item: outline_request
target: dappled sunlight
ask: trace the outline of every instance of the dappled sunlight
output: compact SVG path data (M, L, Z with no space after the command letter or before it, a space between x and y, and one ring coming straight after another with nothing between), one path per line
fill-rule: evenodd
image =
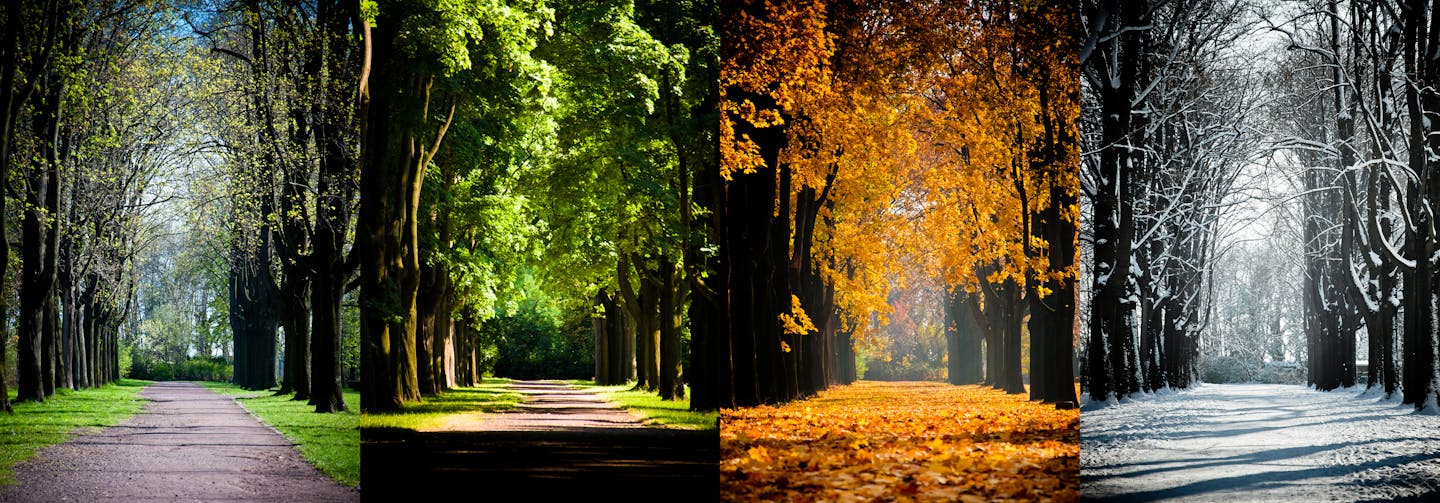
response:
M458 420L473 419L468 417L514 408L521 400L522 394L506 389L508 380L495 380L487 379L478 386L454 388L418 402L406 404L402 410L395 412L367 412L362 416L360 424L361 429L382 428L395 428L419 431L438 429L446 429L446 425Z

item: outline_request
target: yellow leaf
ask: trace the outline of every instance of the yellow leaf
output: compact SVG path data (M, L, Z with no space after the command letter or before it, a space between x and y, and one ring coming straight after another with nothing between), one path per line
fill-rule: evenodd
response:
M771 459L766 450L763 446L758 446L748 449L749 457L756 462L764 463L768 463Z

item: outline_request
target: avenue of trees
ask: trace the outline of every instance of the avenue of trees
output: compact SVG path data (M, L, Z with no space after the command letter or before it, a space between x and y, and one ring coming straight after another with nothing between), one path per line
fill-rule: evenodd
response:
M1029 396L1048 402L1072 402L1081 181L1076 174L1080 85L1075 79L1081 19L1074 8L1015 2L734 2L589 0L564 2L161 0L111 3L50 0L3 7L0 169L6 176L0 257L15 288L0 308L15 307L19 400L41 400L57 387L96 386L118 377L122 344L132 361L231 360L234 383L309 400L319 413L346 410L340 386L355 373L346 361L346 316L355 316L363 411L394 411L452 387L475 385L489 369L509 327L590 330L595 380L603 384L628 383L703 410L792 400L856 378L856 351L887 325L892 292L911 291L943 320L950 383L987 383L1012 393L1026 392L1021 342L1029 335ZM1204 254L1199 236L1183 245Z
M280 383L279 394L290 394L315 406L317 413L347 410L342 395L341 309L348 278L345 256L356 194L358 125L355 113L360 57L359 33L351 28L359 15L355 3L330 1L292 3L241 1L175 5L180 11L176 29L186 31L198 61L193 62L198 130L190 141L191 167L180 173L189 205L183 212L192 235L186 249L194 256L177 255L174 265L200 269L206 285L199 293L218 302L194 310L196 331L203 333L202 325L222 322L231 344L219 351L233 360L233 382L248 389L268 389ZM284 347L284 367L277 370L277 348Z
M273 389L327 412L346 410L340 386L359 379L364 411L391 411L452 387L474 385L487 373L569 355L605 384L630 382L670 400L692 395L695 409L715 408L709 371L691 299L718 293L704 288L716 250L705 225L713 213L702 203L718 189L705 178L718 172L717 135L718 7L709 2L527 1L480 3L216 0L85 3L54 0L3 8L4 157L6 221L0 261L14 271L3 308L15 306L19 400L43 399L57 387L95 386L119 377L122 356L137 370L191 362L233 362L233 381L248 389Z
M164 167L175 160L184 118L171 112L182 78L177 74L165 6L155 2L88 2L52 0L36 2L8 2L0 11L0 147L0 206L0 265L6 293L0 306L7 319L15 315L17 399L42 401L62 388L76 389L103 385L120 377L120 332L134 310L137 257L156 233L146 215L164 195L158 182ZM10 410L4 383L0 381L0 409ZM5 340L9 340L9 322L0 324Z
M1112 390L1120 396L1167 387L1185 387L1195 381L1199 335L1209 321L1209 273L1222 235L1219 223L1243 167L1250 163L1260 141L1248 120L1256 107L1254 72L1237 70L1239 56L1230 51L1244 31L1239 22L1249 13L1241 2L1189 0L1178 2L1086 2L1082 9L1089 29L1081 49L1085 90L1083 150L1087 153L1082 170L1091 224L1085 240L1093 249L1085 371L1089 392L1100 401ZM1149 29L1131 29L1154 20Z
M1272 7L1237 0L1138 1L1087 1L1082 8L1088 30L1081 54L1085 75L1085 190L1094 225L1084 241L1094 249L1084 383L1095 401L1195 382L1199 353L1242 357L1253 363L1300 361L1309 384L1324 391L1356 384L1362 354L1369 362L1364 381L1421 409L1436 399L1435 242L1436 171L1440 148L1432 129L1439 106L1433 62L1435 6L1424 2L1312 1ZM1222 217L1233 206L1259 197L1271 206L1257 225L1293 256L1286 258L1274 245L1236 243ZM1223 316L1248 316L1272 340L1257 344L1226 320L1211 320L1217 303ZM1270 170L1260 186L1243 182L1256 169ZM1256 281L1254 291L1240 292L1227 281ZM1240 253L1229 265L1216 269L1217 254ZM1242 46L1275 46L1245 56ZM1286 306L1283 297L1294 297L1298 306Z
M473 385L480 377L485 320L522 308L521 278L533 274L557 303L593 314L595 379L604 385L635 380L637 386L669 399L684 398L688 382L693 409L715 408L708 389L701 323L692 308L709 254L702 218L700 174L715 172L715 80L718 40L713 28L716 6L707 2L635 2L598 0L574 2L523 1L463 4L398 1L367 4L351 26L359 33L358 106L353 113L359 132L356 226L352 253L357 275L363 369L362 411L391 411L453 386Z
M1030 397L1048 402L1074 401L1073 360L1079 181L1075 171L1079 87L1075 77L1079 17L1068 7L1008 2L816 2L735 2L721 15L721 170L696 184L712 188L710 226L721 253L709 264L717 274L704 279L707 294L692 300L691 319L709 321L706 340L716 353L719 402L726 407L790 401L856 378L856 347L874 337L888 321L890 291L908 284L944 293L927 299L944 307L950 383L986 383L1013 393L1025 393L1021 364L1022 330L1030 334Z

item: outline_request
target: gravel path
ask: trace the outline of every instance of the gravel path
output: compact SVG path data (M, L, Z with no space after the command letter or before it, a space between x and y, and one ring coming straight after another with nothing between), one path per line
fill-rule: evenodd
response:
M41 450L36 457L15 467L19 484L0 489L1 501L359 501L359 492L338 484L303 460L288 439L258 421L233 400L190 382L160 382L143 389L139 395L149 401L142 412L124 423Z
M1348 389L1322 393L1302 386L1255 384L1203 384L1192 390L1140 397L1125 403L1081 412L1081 497L1125 501L1346 501L1391 500L1435 501L1440 498L1440 417L1415 413L1413 407Z

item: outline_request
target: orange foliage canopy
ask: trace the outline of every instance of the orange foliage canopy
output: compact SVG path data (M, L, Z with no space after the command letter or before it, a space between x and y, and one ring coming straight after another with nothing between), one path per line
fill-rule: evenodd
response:
M1032 217L1053 204L1052 189L1073 193L1079 188L1075 156L1063 156L1055 165L1041 165L1030 154L1048 133L1045 123L1073 122L1079 103L1061 98L1079 92L1068 39L1052 36L1073 20L1037 1L884 1L829 4L823 0L757 3L766 15L763 19L739 9L731 32L747 34L729 39L741 56L722 62L721 172L727 179L738 173L789 170L791 202L775 201L776 210L800 207L796 198L827 194L809 258L826 283L835 286L835 302L847 326L862 340L875 314L883 324L889 290L908 276L941 280L948 286L974 291L982 280L997 284L1012 279L1022 286L1037 278L1074 278L1075 267L1052 270L1044 252L1048 244L1031 233ZM735 133L738 121L758 130L782 128L787 141L771 167L749 136ZM1077 221L1079 207L1062 208L1062 219ZM764 96L763 103L741 96Z
M1078 499L1079 441L1079 411L1058 409L986 387L912 382L863 382L829 389L811 398L783 405L721 410L721 494L728 500L831 501L911 500L920 501L985 501L1004 499L1071 501Z

